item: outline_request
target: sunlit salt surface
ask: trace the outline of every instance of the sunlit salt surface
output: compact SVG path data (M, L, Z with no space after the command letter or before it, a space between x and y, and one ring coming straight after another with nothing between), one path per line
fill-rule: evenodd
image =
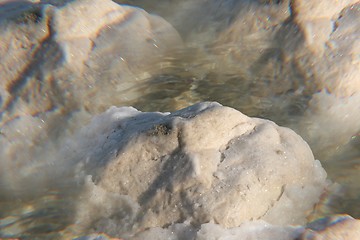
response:
M307 140L314 153L316 159L321 161L328 174L328 178L334 182L309 218L313 219L335 213L346 213L355 218L360 218L360 140L358 120L360 116L360 98L356 93L350 101L334 98L325 91L320 92L312 82L314 77L310 70L287 60L282 45L287 38L291 38L291 33L299 31L293 26L287 26L277 31L277 36L259 31L248 35L239 41L228 36L227 28L237 15L240 7L232 1L224 1L224 5L216 6L222 9L210 18L206 11L192 10L195 17L204 19L193 26L189 23L191 19L184 23L186 12L191 10L191 5L198 6L197 1L185 1L181 4L170 1L130 1L117 2L138 6L163 17L172 24L184 39L185 45L166 54L161 61L146 67L137 83L119 89L116 82L109 82L101 89L103 93L99 99L97 113L104 111L112 105L123 106L132 106L142 111L151 112L155 111L172 112L201 101L217 101L223 105L232 107L249 116L267 118L282 126L287 126L293 129ZM13 176L15 182L0 182L0 238L43 239L69 239L96 232L97 228L87 231L79 230L72 211L75 203L81 202L79 194L84 183L71 173L65 175L67 167L74 167L68 162L79 156L58 152L59 146L65 153L67 145L71 146L70 136L81 126L89 122L94 114L93 110L84 113L70 105L66 112L59 112L58 120L44 118L44 123L39 123L40 128L47 129L47 133L39 138L40 145L36 142L27 142L23 153L23 158L30 156L37 159L28 159L30 165L18 172L19 176ZM329 97L330 107L326 106L316 115L309 117L309 106L314 99L314 93L320 100ZM341 116L329 122L331 105L337 115L350 115L344 121L345 127L338 124L342 122ZM266 15L259 15L257 24L269 22L269 18L277 17ZM0 134L5 138L9 127L6 123L1 125ZM97 73L101 76L116 76L110 70ZM288 17L290 12L282 12L278 14L279 21ZM61 166L57 166L56 160L64 156L68 158ZM256 7L243 10L250 15L255 13ZM225 32L224 39L213 39L220 32ZM7 158L7 153L1 152L0 161ZM317 75L327 74L327 70L323 69ZM149 69L156 73L148 78ZM115 98L122 95L133 96L128 98ZM179 11L171 18L177 6ZM26 134L21 134L21 128L19 136L26 138ZM86 105L93 105L90 100ZM302 41L296 37L294 41ZM289 37L282 32L288 32ZM284 80L278 83L278 79Z

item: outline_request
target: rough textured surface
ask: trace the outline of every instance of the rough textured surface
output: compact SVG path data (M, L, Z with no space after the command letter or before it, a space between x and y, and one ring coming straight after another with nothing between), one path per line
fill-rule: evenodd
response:
M128 6L121 6L111 1L80 0L76 1L33 1L0 1L0 128L0 177L9 191L31 181L37 168L46 166L50 162L57 161L53 158L62 154L58 152L59 143L82 122L90 118L89 113L99 113L114 104L119 105L139 95L135 91L127 89L146 80L153 70L152 66L157 64L165 53L182 44L179 34L165 21L157 16L150 15L141 9ZM19 174L24 178L12 179L12 176ZM113 94L103 94L110 91Z
M359 1L346 0L342 1L238 1L234 0L174 1L164 0L168 5L160 3L156 7L166 9L174 24L188 41L190 57L179 60L177 53L168 58L161 57L182 43L175 29L159 17L148 14L141 9L117 5L110 1L80 0L43 0L26 1L0 0L0 118L0 200L34 196L36 204L24 201L19 209L13 211L1 202L0 206L6 217L0 220L0 237L18 236L34 229L40 233L49 229L40 229L42 213L53 207L54 199L65 201L58 193L68 186L82 196L65 204L70 211L55 211L64 214L47 216L42 220L52 229L61 229L62 218L73 214L72 203L77 205L77 225L90 232L104 231L113 236L123 232L141 231L144 227L162 225L143 233L139 238L178 237L189 240L197 232L205 239L213 234L212 229L221 231L220 236L237 236L238 230L226 230L223 226L235 226L249 218L284 224L303 222L306 209L310 209L324 186L311 187L324 179L317 162L312 166L320 171L317 179L309 161L302 162L301 152L274 151L294 147L283 139L286 131L270 123L238 116L231 110L208 110L193 118L157 113L140 113L132 108L112 109L102 115L77 139L72 139L72 131L91 118L89 113L98 113L112 105L135 104L140 99L153 109L159 109L159 102L166 103L171 109L206 99L218 99L241 109L245 106L256 114L263 113L257 107L263 104L280 108L290 102L276 97L284 95L306 100L303 111L295 111L282 118L295 123L294 128L306 138L321 160L331 159L327 163L329 175L348 187L354 205L341 210L358 214L359 175L357 169L359 146L360 112L359 77ZM292 228L274 230L263 222L253 227L266 226L262 236L288 237ZM242 133L234 123L233 118L246 123ZM156 72L161 72L148 86L142 84ZM282 161L287 163L294 173L290 176L284 166L276 165ZM172 90L179 88L185 95L172 98ZM207 120L217 115L224 116L220 122ZM251 224L244 224L241 231L253 229ZM133 180L127 183L117 172ZM207 127L219 129L220 132L207 131ZM270 111L271 117L284 112ZM184 224L174 225L173 221L184 221ZM247 132L253 125L257 126L253 132ZM76 179L68 169L75 169ZM158 88L155 95L149 86ZM308 179L299 178L304 171ZM206 225L200 223L209 220L214 222ZM80 184L89 173L84 186ZM193 46L202 53L199 57ZM164 215L162 209L172 211ZM342 202L343 207L352 203ZM171 77L161 75L170 72ZM159 101L154 103L154 94ZM242 102L251 99L251 104Z
M240 12L227 28L218 35L214 50L227 65L233 65L233 60L237 63L243 59L241 63L249 71L245 72L238 72L238 74L255 74L261 77L269 78L270 84L264 86L264 94L283 93L287 91L300 90L307 94L311 94L315 91L325 89L339 97L350 96L360 91L360 63L359 59L360 49L360 31L360 4L358 0L340 1L309 1L297 0L290 5L289 1L283 1L282 3L267 7L262 7L252 4L248 8L256 9L248 12ZM254 11L259 18L259 22L255 26L251 25ZM275 69L274 77L268 75L270 68ZM246 46L243 50L234 44ZM243 57L244 52L248 52L247 59Z
M142 81L151 75L153 68L167 51L181 46L182 42L176 31L165 21L160 17L148 14L144 10L128 6L121 6L109 0L102 1L90 0L80 0L76 1L64 1L55 5L51 4L26 2L0 2L0 38L2 39L0 47L0 70L1 74L0 101L0 109L2 120L7 121L27 114L34 115L64 107L71 110L83 108L91 112L99 112L99 108L104 108L103 102L118 104L134 97L136 93L126 90ZM107 97L101 94L109 89L126 92L116 97Z
M96 132L97 140L90 140L84 147L91 151L83 168L85 172L90 173L94 182L94 188L123 198L125 196L140 206L137 216L128 218L136 220L138 228L165 226L172 223L188 221L196 225L212 221L226 227L235 227L247 220L264 219L270 223L283 225L304 223L306 214L318 200L325 183L326 174L319 162L314 160L311 150L303 140L291 130L280 127L269 121L250 118L231 108L224 107L216 103L201 103L170 114L154 113L143 113L131 108L112 108L98 117L86 128L85 139L92 139ZM81 208L88 210L85 219L81 213L79 222L98 222L96 229L104 231L101 226L115 225L112 218L98 210L91 212L94 207L88 207L86 203L81 203ZM105 204L107 209L112 209L111 204ZM89 192L95 191L89 186ZM129 216L135 213L131 209Z
M314 68L315 77L320 86L339 97L350 96L360 91L360 62L359 58L360 50L360 3L358 0L326 1L318 1L312 2L299 0L294 2L293 10L295 16L294 21L300 28L304 37L305 45L310 52L316 57L310 60L307 66L309 68Z
M334 20L340 17L342 10L358 2L358 0L323 0L315 1L294 0L292 3L292 9L295 20L301 27L305 33L305 37L307 44L314 45L313 51L321 51L325 46L325 42L329 37L331 33L334 29ZM321 47L317 49L316 47Z

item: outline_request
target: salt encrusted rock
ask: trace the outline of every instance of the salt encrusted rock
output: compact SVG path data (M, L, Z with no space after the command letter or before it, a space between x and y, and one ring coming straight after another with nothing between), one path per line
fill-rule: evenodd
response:
M101 5L97 0L78 0L71 4L68 4L54 13L54 27L56 32L55 39L61 44L65 44L66 54L69 59L69 64L75 63L79 64L86 60L91 59L89 65L96 65L98 71L103 69L112 70L119 74L119 69L129 68L130 71L136 71L141 67L143 68L148 63L154 61L154 56L158 55L180 43L180 39L175 30L168 23L158 16L148 14L143 10L133 7L123 5L119 5L111 1L101 1ZM118 60L118 69L114 69L114 60Z
M82 138L89 140L81 148L88 153L83 169L87 174L91 174L95 185L94 188L122 198L132 199L140 209L134 219L137 223L136 228L161 227L176 222L188 221L196 225L212 221L224 227L235 227L248 220L263 219L270 223L283 225L304 223L306 214L318 200L325 184L326 174L319 161L315 161L309 147L299 136L289 129L280 127L270 121L248 117L231 108L224 107L217 103L200 103L173 113L143 113L131 108L112 108L94 119L90 125L85 128ZM83 197L91 200L87 203L82 201L80 208L89 210L86 214L79 214L79 223L84 221L95 224L95 230L113 233L107 226L114 225L114 216L108 211L104 211L102 217L101 204L105 204L107 209L113 209L111 203L94 203L91 197ZM90 186L88 182L88 192L94 191ZM129 211L130 215L134 214L135 204L133 210Z
M119 5L109 0L99 1L86 0L68 1L22 1L0 1L0 147L0 182L4 183L2 190L12 193L26 191L34 185L43 190L50 181L40 173L51 171L47 166L61 159L59 149L67 138L82 122L90 119L90 113L100 113L104 105L107 107L138 96L134 91L124 89L140 83L153 71L146 67L157 63L156 59L180 44L181 40L176 31L165 21L159 17L153 16L138 8ZM59 164L56 169L67 168ZM53 172L51 175L52 179L56 179Z
M327 73L322 77L322 81L326 89L331 92L340 97L345 97L353 95L360 92L360 33L360 1L358 3L342 10L339 14L340 15L334 24L334 29L328 41L326 42L325 51L322 59L327 59L322 63L321 67L318 71Z
M62 1L55 4L44 4L50 1L41 1L41 3L4 1L0 6L0 70L1 74L0 85L0 109L2 120L5 121L28 114L33 116L65 106L67 110L85 108L89 111L98 113L103 104L120 104L120 102L134 98L137 94L131 90L121 94L112 94L111 98L104 96L103 92L109 90L121 92L137 84L151 75L155 65L164 53L181 45L181 40L175 29L160 17L151 15L141 9L117 4L109 0L100 1L92 0L78 0L76 1Z
M223 70L251 80L247 83L251 86L254 77L267 80L261 93L266 96L272 96L272 94L285 94L289 91L298 91L303 94L310 94L325 89L329 92L339 97L348 97L360 91L360 62L359 58L360 50L360 2L356 0L325 0L317 1L298 0L294 1L283 1L278 4L268 6L253 4L244 5L242 9L249 8L249 11L238 11L228 26L224 26L213 46L213 51L216 55L217 64ZM237 67L240 63L242 67L240 71ZM256 87L262 88L259 82ZM246 84L245 80L242 84Z
M305 64L305 68L312 69L318 83L319 87L324 88L337 96L344 97L352 96L354 94L360 92L360 62L359 58L360 50L360 2L357 0L348 0L338 1L334 0L312 1L306 1L298 0L293 3L294 22L299 26L304 37L304 42L306 47L315 57ZM298 57L304 53L298 52ZM300 61L299 66L304 65Z
M293 0L292 3L292 13L294 17L295 22L299 24L303 30L306 42L310 45L314 45L313 51L322 51L325 46L325 42L329 37L331 33L334 29L334 20L340 17L342 10L349 6L358 2L358 0L323 0L315 1L297 0Z

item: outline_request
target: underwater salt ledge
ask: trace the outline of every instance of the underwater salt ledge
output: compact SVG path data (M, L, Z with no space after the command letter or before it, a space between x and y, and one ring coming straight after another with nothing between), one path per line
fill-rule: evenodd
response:
M86 153L86 160L78 164L77 171L86 178L86 186L77 208L77 227L84 231L93 230L107 233L113 236L131 236L144 230L167 226L177 223L184 223L189 234L205 223L213 223L222 228L232 228L253 220L263 220L262 224L271 224L281 226L305 224L307 215L318 201L326 185L326 173L319 161L315 160L308 145L292 130L278 126L271 121L248 117L236 110L213 102L205 102L171 113L144 113L130 107L111 108L104 113L94 118L88 126L84 127L78 137L82 144L78 145L78 152Z

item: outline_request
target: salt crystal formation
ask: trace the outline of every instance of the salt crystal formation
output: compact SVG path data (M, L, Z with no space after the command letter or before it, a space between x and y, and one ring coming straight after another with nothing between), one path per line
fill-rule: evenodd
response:
M182 42L178 34L174 28L160 17L148 14L143 9L117 4L109 0L100 1L92 0L79 0L77 1L60 1L50 4L44 1L40 3L9 1L1 4L0 13L0 70L1 74L0 97L0 109L2 120L7 121L27 114L34 115L59 109L74 110L84 107L91 112L99 112L99 108L107 109L109 105L103 106L104 102L115 104L139 96L134 92L125 90L141 82L152 74L153 67L166 52L181 46ZM102 93L115 89L119 92L126 91L120 95L108 97ZM94 99L98 99L97 104L94 104Z
M211 239L222 237L229 239L346 239L359 237L359 220L338 217L329 221L302 227L287 226L291 224L304 224L306 216L318 200L325 186L326 173L314 158L307 144L291 130L279 127L272 122L248 117L233 109L214 103L203 103L172 113L142 113L133 108L112 108L97 117L74 137L72 132L89 119L91 114L99 113L111 105L122 105L144 96L135 87L161 71L162 66L157 66L163 56L183 44L176 30L162 18L133 7L117 4L108 0L46 0L22 1L0 0L0 166L1 198L27 195L38 196L44 191L68 184L81 194L74 203L76 223L72 226L81 232L104 232L112 236L140 239ZM294 97L312 97L309 106L295 126L325 160L331 156L359 132L360 126L359 42L360 4L357 0L229 1L205 0L201 1L179 1L176 8L168 9L171 22L188 41L189 45L200 46L209 56L211 70L223 76L234 75L243 88L252 89L254 75L258 94L275 106L272 96L290 93ZM204 83L209 70L187 68ZM357 178L353 178L353 190L359 190ZM206 90L201 99L213 99ZM348 174L341 173L341 179L349 178ZM8 225L9 233L14 229Z
M60 156L58 142L63 140L65 135L78 127L80 123L90 118L90 113L100 113L112 105L116 105L138 97L138 93L132 87L145 81L152 74L159 59L167 52L182 45L182 41L174 28L160 17L148 14L143 9L117 4L109 0L98 1L94 0L62 1L14 1L0 0L0 146L0 180L9 192L18 192L14 189L32 189L24 186L39 175L39 167L46 167L50 162L54 163ZM36 184L40 189L47 180L41 179ZM14 179L17 174L23 177Z
M299 0L295 0L293 4L294 18L295 23L299 26L305 40L305 47L316 57L307 63L305 67L313 68L313 72L320 86L339 97L348 97L360 92L360 62L359 58L360 50L360 2L357 0L344 0L340 1L332 0L325 0L310 2ZM299 52L296 56L301 56ZM326 73L324 74L316 74L318 73Z
M339 151L347 152L346 145L352 145L351 141L360 131L360 40L360 2L355 0L334 1L336 0L308 1L296 0L293 5L294 21L299 28L304 40L303 44L307 51L298 50L296 54L297 65L309 74L317 85L317 89L323 91L314 93L311 100L299 127L301 134L312 147L315 155L324 160L331 158ZM352 191L359 188L354 186ZM355 180L346 180L350 182Z
M271 102L268 115L274 118L274 113L283 112L285 114L295 107L295 114L298 110L304 116L292 126L311 146L316 156L325 161L335 154L336 150L348 144L360 131L360 68L360 0L330 0L308 1L304 0L264 1L222 1L208 0L195 3L190 0L178 5L184 9L192 9L185 11L176 11L175 16L154 6L155 10L163 14L164 18L180 29L186 29L185 36L189 36L190 40L201 45L204 41L213 48L206 52L212 54L214 65L217 69L218 78L226 78L226 74L233 75L240 81L239 88L245 87L255 99ZM205 97L227 99L229 94L227 90L223 93L206 89L203 93ZM186 28L186 21L192 21L198 28ZM241 100L233 100L226 104L241 105ZM307 105L302 108L300 104L293 105L293 101ZM232 85L229 80L226 85Z
M214 51L220 59L219 64L225 60L224 67L231 64L231 60L242 64L248 71L238 71L238 74L256 73L261 76L267 77L270 81L270 86L265 84L264 95L271 89L271 93L282 93L291 90L304 88L306 92L313 93L323 88L339 97L348 97L360 92L360 62L359 58L360 50L360 4L358 0L325 0L313 1L295 0L293 1L281 1L277 4L272 4L260 7L259 4L253 2L239 1L237 5L242 5L241 10L224 29L215 41ZM270 69L276 69L276 76L273 80L268 74ZM254 11L259 20L254 21ZM246 58L242 57L245 52L248 53ZM227 70L236 72L236 68ZM283 69L278 69L280 62Z
M117 218L136 222L136 229L166 226L173 223L187 221L197 226L211 221L225 227L235 227L246 221L261 219L273 224L284 225L305 223L306 212L310 211L319 198L325 185L326 174L319 161L315 161L309 147L299 136L289 129L278 126L270 121L248 117L231 108L224 107L217 103L201 103L173 113L144 113L131 108L112 108L94 119L91 124L84 129L83 138L90 140L83 147L90 151L82 170L93 176L83 199L91 199L87 202L81 202L78 215L80 224L95 223L95 229L115 234L123 224L116 224L116 215L123 216ZM131 201L135 203L127 216L124 212L118 213L119 209L115 203L125 202L128 207ZM107 127L99 127L101 123L106 123ZM117 226L117 231L108 226ZM112 200L106 201L106 194Z

